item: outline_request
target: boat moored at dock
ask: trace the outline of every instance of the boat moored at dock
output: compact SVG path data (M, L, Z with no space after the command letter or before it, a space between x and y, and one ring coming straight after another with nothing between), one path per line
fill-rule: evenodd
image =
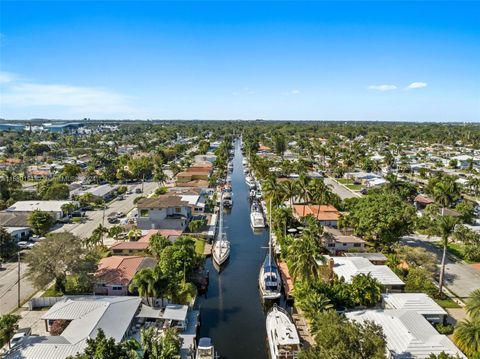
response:
M301 348L300 339L296 328L290 316L286 310L276 305L274 305L268 313L266 320L266 326L269 348L271 359L297 359Z

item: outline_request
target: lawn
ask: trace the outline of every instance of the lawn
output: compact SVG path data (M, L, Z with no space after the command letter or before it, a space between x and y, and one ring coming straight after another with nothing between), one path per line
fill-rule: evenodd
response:
M470 264L475 262L469 260L465 258L464 248L464 244L455 243L451 243L450 241L447 248L449 253L450 253L462 260ZM437 242L436 245L441 248L442 248L442 246L441 242Z
M455 302L451 299L447 298L449 299L434 299L436 303L440 305L443 308L460 308L460 306Z
M353 181L351 179L343 178L339 178L335 180L340 183L345 185L352 184L353 184Z
M205 241L202 239L195 239L195 250L198 255L202 256L204 255Z
M354 191L358 191L362 189L363 187L362 185L352 184L346 184L348 185L344 185L349 189Z

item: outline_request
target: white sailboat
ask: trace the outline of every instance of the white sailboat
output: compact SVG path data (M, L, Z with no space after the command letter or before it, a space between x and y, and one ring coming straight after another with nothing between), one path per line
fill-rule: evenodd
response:
M274 305L272 309L268 312L266 320L266 327L271 359L297 359L301 348L300 339L296 328L289 314L282 308Z
M217 238L214 243L212 249L212 255L214 263L219 267L227 260L230 254L230 242L228 241L225 233L223 233L223 197L222 199L220 209L219 225Z
M277 299L281 297L281 277L272 252L271 219L271 211L272 207L270 202L270 222L269 239L269 243L268 252L262 265L260 269L259 278L259 284L261 295L264 300L273 300Z
M214 359L216 358L214 346L211 339L212 338L204 337L200 339L197 347L195 359Z
M250 175L246 177L246 184L250 187L248 188L252 189L256 187L255 180Z

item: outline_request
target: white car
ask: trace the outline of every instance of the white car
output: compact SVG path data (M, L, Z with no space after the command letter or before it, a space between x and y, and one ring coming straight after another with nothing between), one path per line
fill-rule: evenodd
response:
M10 345L12 348L16 345L20 343L24 338L29 336L31 333L31 328L22 328L24 329L19 329L13 336L10 341Z
M46 237L38 236L39 235L35 235L31 237L30 240L34 242L39 242L46 239Z
M20 249L31 249L38 243L36 242L32 243L32 242L23 241L19 241L17 244Z

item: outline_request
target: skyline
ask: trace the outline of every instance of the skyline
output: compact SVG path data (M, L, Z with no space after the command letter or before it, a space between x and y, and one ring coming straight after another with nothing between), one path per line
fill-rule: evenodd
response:
M245 2L85 2L3 1L0 5L0 117L11 119L45 118L66 119L94 118L99 119L238 119L348 121L480 122L480 26L475 21L480 13L480 4L473 2Z

